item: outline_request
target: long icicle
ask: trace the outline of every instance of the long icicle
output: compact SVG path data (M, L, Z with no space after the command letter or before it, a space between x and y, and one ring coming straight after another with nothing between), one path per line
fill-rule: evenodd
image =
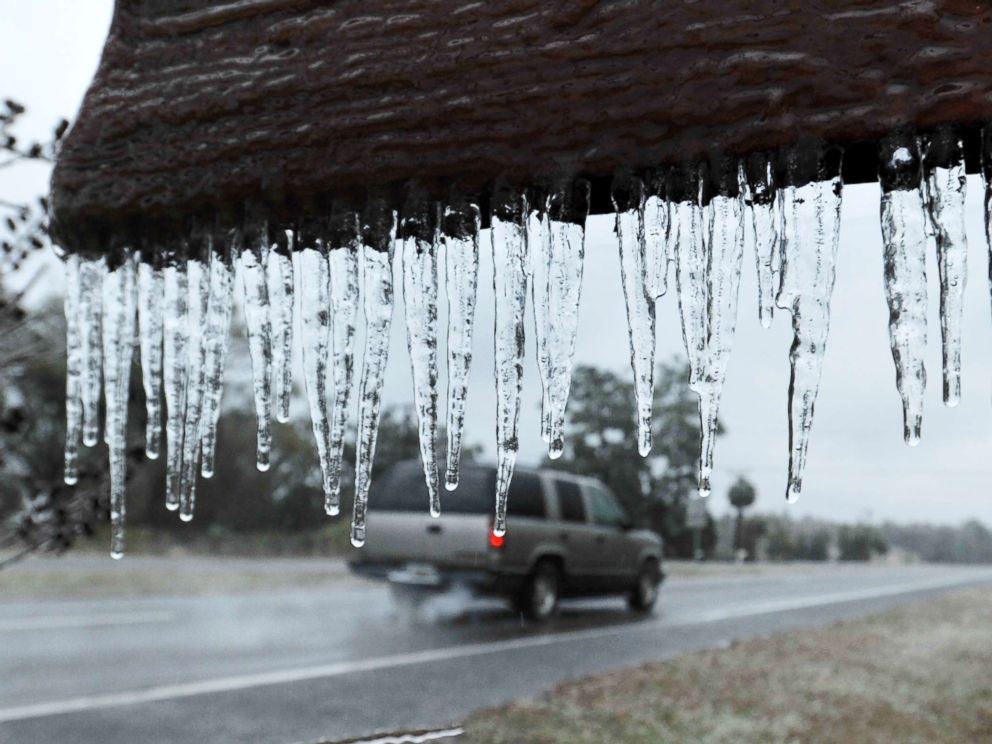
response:
M420 447L429 499L430 514L439 518L441 509L436 449L438 409L437 402L437 343L438 339L437 322L438 267L437 256L437 223L435 211L425 194L413 188L408 193L399 229L403 278L403 294L408 346L413 382L415 406L418 420Z
M331 504L332 488L329 457L331 446L331 407L333 403L328 396L328 367L331 330L330 275L326 243L308 230L300 236L301 300L301 340L305 388L321 473L325 505Z
M530 189L528 196L527 235L528 258L527 269L531 292L537 365L542 388L541 419L541 437L546 444L551 442L551 407L549 398L551 366L549 342L552 322L552 308L550 294L551 249L547 210L549 193L543 188Z
M495 316L494 346L497 405L497 463L496 510L493 531L498 537L506 533L507 498L519 446L518 429L521 398L525 334L528 250L525 223L527 212L523 194L504 183L497 186L493 199L491 234L494 268Z
M447 438L445 488L450 491L457 488L459 481L459 467L461 454L469 376L472 358L472 344L476 307L479 264L479 236L480 216L478 207L454 191L445 209L441 223L441 237L444 247L448 309L447 336Z
M354 211L334 209L329 237L330 299L332 314L331 346L334 401L332 416L330 460L330 496L325 502L325 512L332 517L340 512L340 497L345 438L354 372L354 340L359 304L359 280L358 257L361 235L358 215Z
M589 211L590 185L587 180L561 182L550 192L548 222L550 254L549 291L552 311L548 330L550 365L548 393L550 428L549 457L557 460L564 452L565 413L570 390L577 332L584 262L585 221Z
M78 481L78 454L82 439L83 409L82 389L84 382L84 354L83 341L84 325L81 319L80 257L74 253L65 259L65 281L66 285L64 305L66 324L66 349L67 355L66 378L66 422L64 468L64 482L69 485L75 485Z
M390 331L394 300L393 273L394 239L394 215L382 198L374 197L369 202L362 220L361 273L361 290L366 324L365 345L359 393L359 422L356 447L355 497L351 529L351 542L356 548L365 544L367 506L377 439L382 390L388 358Z
M912 447L920 442L926 381L925 356L927 337L926 217L921 185L922 162L918 142L914 135L902 133L886 137L880 144L879 178L882 190L880 210L883 245L885 290L889 311L889 334L896 375L897 388L902 400L904 423L904 440Z
M990 296L992 296L992 125L985 125L982 134L982 172L985 189L984 199L986 240L987 248Z
M139 348L142 373L142 380L146 402L145 452L148 459L155 460L160 456L162 422L163 348L163 305L164 285L163 272L154 253L138 266L138 302Z
M206 386L206 340L204 330L208 318L210 291L209 260L212 253L212 241L210 236L197 236L190 244L190 259L187 265L187 274L189 294L187 309L186 381L185 410L183 426L182 474L180 484L180 520L187 522L193 520L201 443L201 421L204 391Z
M210 259L209 276L210 294L205 328L204 393L200 435L201 447L201 476L209 479L214 475L216 446L233 303L234 274L233 257L240 250L241 238L240 231L234 230L225 235L214 236L213 249Z
M288 231L278 231L268 254L266 272L272 328L273 382L275 396L276 420L281 423L289 422L292 391L293 308L294 302L294 274L292 258L292 236Z
M271 437L271 405L273 370L273 347L272 328L266 270L270 245L267 225L263 224L253 227L240 254L241 270L244 285L245 317L252 367L253 387L256 415L256 468L262 472L268 471L270 467Z
M94 447L99 441L100 424L99 411L102 370L102 315L103 311L102 290L104 278L107 272L106 258L82 259L80 263L80 316L82 321L81 338L83 365L83 377L81 394L83 409L83 443L88 447Z
M109 452L110 474L111 556L116 559L123 557L125 545L126 488L128 392L133 351L137 307L135 265L132 254L122 255L120 265L108 274L103 284L103 305L106 310L103 317L102 340L104 363L104 395L106 403L106 416L105 431Z
M786 501L795 502L801 494L808 444L829 329L830 305L835 278L843 182L840 175L842 156L838 149L819 151L807 147L786 152L786 171L782 197L783 206L782 281L777 300L778 308L789 310L792 315L794 339L790 354L791 374L789 394L790 458Z
M183 437L186 401L187 320L189 295L186 265L173 255L168 255L163 273L163 369L164 389L167 411L166 427L167 443L167 465L166 506L170 511L179 510L182 470Z
M646 270L645 275L646 290L648 297L656 301L666 294L668 286L669 250L670 203L667 197L667 185L668 175L667 170L662 169L652 174L646 185L643 223L644 227L645 255Z
M758 152L751 155L744 162L747 189L744 200L751 211L759 296L759 321L764 328L771 328L774 316L775 297L780 283L781 260L780 239L781 213L779 207L773 162L767 154Z
M929 141L924 158L924 171L926 187L926 202L935 233L940 284L940 310L942 337L943 375L943 397L946 405L952 407L959 403L961 391L961 357L962 327L967 271L967 241L964 215L966 180L963 144L957 134L952 128L940 128Z
M647 269L644 232L644 187L639 178L622 173L613 180L613 201L617 212L615 228L618 240L621 264L621 275L628 323L631 359L637 403L638 449L641 455L646 457L652 448L652 420L655 350L655 301L648 296L644 279Z

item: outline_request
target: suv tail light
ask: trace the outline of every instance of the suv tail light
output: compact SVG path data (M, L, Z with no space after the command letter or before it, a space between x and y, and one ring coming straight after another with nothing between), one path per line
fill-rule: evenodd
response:
M490 524L489 537L489 544L491 548L498 549L502 549L505 544L505 535L497 535L494 530L493 523L491 520Z

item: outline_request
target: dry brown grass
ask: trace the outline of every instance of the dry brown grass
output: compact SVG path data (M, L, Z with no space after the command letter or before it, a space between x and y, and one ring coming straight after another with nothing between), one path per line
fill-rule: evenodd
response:
M885 742L938 744L992 742L992 589L961 591L939 599L863 619L736 644L730 649L696 653L670 661L564 684L542 698L480 712L467 721L464 742L475 744L569 744L698 742L734 744L784 742Z

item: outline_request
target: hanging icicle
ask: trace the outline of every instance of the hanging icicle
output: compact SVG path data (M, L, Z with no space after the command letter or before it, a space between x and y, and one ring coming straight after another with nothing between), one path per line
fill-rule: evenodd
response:
M445 486L448 491L455 490L458 485L469 375L472 358L472 346L476 305L479 264L479 232L480 218L479 207L457 192L453 192L442 216L440 238L444 246L448 311L447 336L447 437Z
M332 313L331 350L333 365L334 402L332 414L330 461L330 497L324 502L327 515L337 515L340 510L340 496L345 436L354 372L354 340L359 302L359 281L358 258L361 237L358 214L351 210L335 207L328 235L330 278L330 305Z
M288 231L278 229L275 233L265 266L272 328L273 383L275 396L276 420L281 423L288 423L290 416L290 404L292 393L292 360L294 293L294 275L292 257L292 234Z
M590 186L588 181L561 181L551 191L548 206L549 284L549 325L548 329L549 365L547 392L549 427L549 458L558 459L564 453L564 436L565 412L570 390L577 332L584 262L585 221L589 210Z
M647 296L656 301L667 293L669 260L669 242L670 204L667 194L667 185L668 173L667 169L660 169L651 175L645 186L644 220L645 262L646 267L645 278Z
M166 428L167 440L167 465L166 506L170 511L179 510L182 472L183 436L185 417L187 382L186 378L188 347L187 342L188 335L187 321L189 298L187 266L173 255L165 255L166 264L163 273L163 370L164 388L167 412Z
M96 259L80 259L80 291L79 312L82 323L81 334L81 348L83 371L81 394L83 410L83 443L88 447L93 447L98 443L100 430L99 407L102 377L102 315L103 309L102 290L104 278L107 273L106 259L101 257Z
M399 228L403 277L403 294L408 344L413 380L414 398L419 426L420 447L429 498L430 513L434 517L440 516L440 500L436 454L437 422L437 298L438 288L437 265L437 227L435 210L426 196L413 187L408 193Z
M917 139L911 134L895 134L882 140L880 144L879 178L882 190L881 205L881 226L883 241L885 291L889 309L889 330L893 359L895 364L897 388L902 399L905 442L913 447L920 442L926 381L925 356L927 341L927 292L926 259L927 237L925 210L921 187L922 161Z
M365 345L359 395L359 422L356 449L355 497L351 530L351 541L356 548L364 545L366 538L366 515L372 468L375 454L383 383L388 359L389 340L394 298L393 284L394 216L383 199L377 197L370 200L362 219L361 276L361 287L366 325Z
M989 285L990 295L992 295L992 126L988 125L982 130L982 173L985 190L984 200L986 241L989 271Z
M621 261L621 277L625 299L630 341L631 359L637 403L638 447L641 456L648 456L652 446L652 416L654 381L655 342L655 301L647 295L645 277L648 269L645 254L644 223L644 188L641 180L628 174L621 174L614 178L612 198L617 212L615 226Z
M549 345L550 327L552 323L552 311L550 295L550 277L551 251L547 212L548 194L545 188L533 188L528 195L527 237L528 262L526 268L531 288L537 364L542 387L541 420L541 437L546 444L551 442L551 409L549 398L551 360Z
M940 307L943 365L943 397L946 405L952 407L959 403L961 391L961 351L964 298L967 275L967 242L964 217L966 180L963 145L957 133L951 128L940 128L928 141L924 157L924 170L926 189L926 202L935 235L940 283Z
M66 323L66 423L64 469L64 481L68 486L78 483L78 453L82 441L83 409L82 389L84 384L85 362L83 342L84 326L81 315L80 259L78 255L70 255L65 262L65 291L64 308Z
M833 290L840 230L840 213L843 184L840 174L843 153L837 149L818 150L811 147L797 147L785 153L785 177L782 196L783 206L782 280L777 302L779 308L789 310L792 315L794 338L790 358L792 370L789 393L790 450L789 475L786 497L789 502L795 502L800 497L809 436L822 369L830 319L830 302Z
M241 239L240 231L232 230L226 235L219 235L214 240L209 269L209 299L204 334L205 351L204 366L204 385L201 435L201 476L209 479L214 475L216 445L226 362L228 339L232 314L234 279L233 258L240 251Z
M767 153L754 153L744 161L746 191L744 200L751 211L759 295L759 320L763 327L770 328L773 322L775 298L780 284L781 254L780 248L781 216L774 167L772 158Z
M145 450L147 458L155 461L160 455L162 420L163 322L164 278L157 253L152 251L148 261L140 261L138 269L138 305L139 347L143 386L146 400L146 419Z
M108 274L102 288L104 313L102 328L104 383L104 394L106 406L105 436L109 451L110 476L111 556L117 559L123 557L126 508L125 498L127 453L126 439L129 384L134 342L137 306L135 264L132 254L128 253L120 257L120 264Z
M240 254L241 269L244 285L245 320L251 357L257 428L256 437L256 466L259 471L266 472L270 467L271 433L271 405L273 370L273 343L269 296L265 268L268 262L270 244L267 225L257 225L248 232L246 242Z
M521 398L525 335L524 322L526 307L528 251L526 231L527 210L524 195L504 182L497 185L493 198L491 233L494 269L495 317L494 341L497 406L496 444L497 448L496 510L493 531L498 537L506 533L507 497L519 446L518 429Z
M670 190L679 215L678 229L673 236L679 304L684 339L690 366L690 387L699 397L701 432L698 486L701 498L709 496L720 400L729 362L736 325L739 286L744 246L744 212L737 162L729 158L717 158L709 169L694 167L673 172ZM702 235L695 230L699 212L696 205L702 206Z

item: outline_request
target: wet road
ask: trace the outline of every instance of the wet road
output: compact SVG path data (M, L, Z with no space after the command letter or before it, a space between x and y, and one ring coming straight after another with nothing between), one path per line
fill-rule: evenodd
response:
M658 611L645 619L628 613L621 602L606 600L565 605L561 618L543 628L523 624L519 617L491 603L472 603L456 595L429 604L415 618L395 607L384 587L358 584L241 595L98 600L11 602L0 599L0 741L11 744L59 742L117 744L172 742L246 742L287 743L354 736L390 729L443 726L477 708L535 694L562 680L660 659L742 638L823 624L925 598L955 587L992 583L991 569L939 567L800 567L784 573L671 578L663 588Z

